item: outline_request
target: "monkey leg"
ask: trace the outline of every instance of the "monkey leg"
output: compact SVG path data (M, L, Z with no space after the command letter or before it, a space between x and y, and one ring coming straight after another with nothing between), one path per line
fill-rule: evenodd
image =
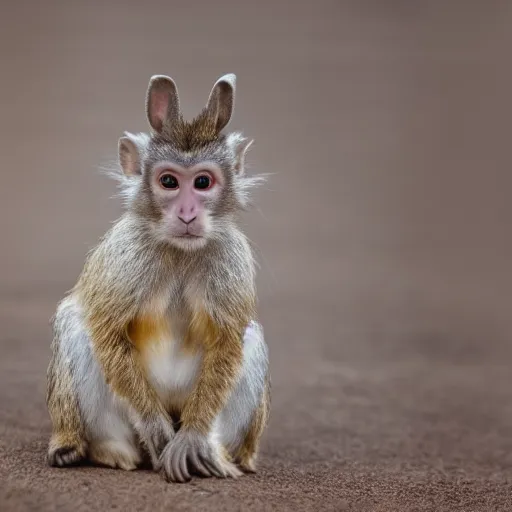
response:
M73 384L71 375L60 353L58 346L54 342L54 350L48 370L47 393L47 404L53 428L48 450L48 463L53 466L63 467L76 464L85 458L87 445L81 420L77 398L73 390Z
M233 461L240 466L242 470L249 472L255 472L255 464L260 438L268 422L270 406L270 385L268 355L268 350L264 340L262 327L254 321L247 329L244 335L244 359L240 379L225 408L218 418L214 429L221 443Z
M47 402L53 426L53 433L49 448L49 464L59 466L65 466L74 464L86 458L98 464L125 469L134 469L140 462L140 452L127 407L114 397L105 381L100 368L93 354L89 338L83 324L80 308L73 297L69 297L62 302L57 311L54 323L54 332L53 353L48 372L48 385Z
M96 441L90 444L88 458L94 463L104 466L126 470L135 470L141 461L140 453L132 446L126 443L116 441L115 439L108 439L103 441Z
M255 411L252 419L244 439L234 456L235 463L239 465L242 470L246 472L256 472L256 460L258 452L260 439L267 424L270 410L270 382L268 382L265 389L260 403Z

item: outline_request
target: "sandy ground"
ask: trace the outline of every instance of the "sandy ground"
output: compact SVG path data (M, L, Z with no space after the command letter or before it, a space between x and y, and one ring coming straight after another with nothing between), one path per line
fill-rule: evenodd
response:
M0 214L2 228L0 258L0 510L239 510L512 511L512 355L510 309L512 303L511 166L510 134L512 75L510 65L512 6L506 2L281 2L198 2L194 10L185 2L19 2L2 8L0 42L2 112ZM47 468L44 461L50 425L44 402L50 335L48 322L61 295L74 284L86 252L120 212L119 202L110 200L115 188L94 170L115 157L117 139L123 130L147 130L142 103L149 76L160 72L176 78L187 117L202 107L215 78L231 70L239 75L234 125L257 140L249 160L252 170L275 173L257 196L258 208L244 219L244 227L258 248L260 309L271 353L273 404L270 426L264 437L258 474L235 481L196 480L186 485L170 485L149 471L124 472L90 467L60 470Z
M183 485L171 485L150 471L125 472L100 468L50 469L43 463L50 426L43 401L44 377L48 355L47 338L40 333L52 301L41 299L22 315L18 314L20 304L1 304L10 315L2 318L3 329L0 380L2 388L0 415L0 502L2 511L29 510L269 510L488 511L507 511L512 507L510 475L512 442L510 431L512 392L510 385L511 348L503 346L502 357L491 357L480 347L464 348L458 340L414 337L401 333L368 332L321 327L336 324L336 311L329 312L309 301L288 300L285 308L277 301L267 300L261 311L275 337L271 340L274 383L273 417L263 443L259 474L232 481L198 479ZM295 326L291 316L295 309L312 316L310 325Z

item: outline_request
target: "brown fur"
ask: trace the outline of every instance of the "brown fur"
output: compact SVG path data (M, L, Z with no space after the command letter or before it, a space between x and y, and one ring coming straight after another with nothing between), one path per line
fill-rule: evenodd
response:
M241 316L238 322L221 325L205 312L201 311L196 312L192 319L188 336L193 339L202 341L204 353L200 376L197 385L186 404L181 416L182 427L195 429L202 433L207 434L214 419L225 404L228 396L233 387L242 364L243 354L241 341L248 319L243 314L243 309L240 310Z
M135 346L140 353L144 352L149 341L150 342L158 342L167 339L172 339L172 331L169 320L163 315L156 315L152 316L148 315L143 316L141 315L131 322L128 327L127 333L130 340Z
M141 305L137 299L135 285L140 287L140 283L120 282L117 287L104 275L115 266L109 266L109 260L114 254L106 254L111 245L103 244L94 251L88 260L76 288L84 307L85 319L89 328L94 351L104 371L106 381L118 395L127 399L143 420L159 415L165 415L166 411L148 381L142 367L138 350L127 336L127 330L130 323L136 316ZM151 257L146 252L140 258Z
M218 140L219 134L214 123L208 115L206 107L196 118L189 122L184 120L182 115L170 127L166 127L162 133L162 138L170 142L177 150L184 151L194 151L213 142Z

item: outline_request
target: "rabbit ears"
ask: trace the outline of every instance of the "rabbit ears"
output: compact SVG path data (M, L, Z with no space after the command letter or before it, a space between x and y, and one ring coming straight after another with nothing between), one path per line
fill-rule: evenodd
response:
M150 126L157 134L172 133L176 126L183 123L176 84L170 77L162 75L154 75L150 80L146 96L146 113ZM233 113L236 81L236 76L232 74L226 74L217 80L212 89L206 106L201 116L211 127L217 136L223 128L229 123Z

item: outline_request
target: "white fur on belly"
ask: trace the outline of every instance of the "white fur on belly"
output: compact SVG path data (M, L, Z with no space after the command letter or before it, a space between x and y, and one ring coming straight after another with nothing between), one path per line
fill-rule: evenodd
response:
M153 343L148 343L148 348L144 358L149 377L154 386L161 392L169 391L169 392L189 389L195 381L198 371L201 357L199 353L191 354L182 351L180 344L174 341L160 341Z

